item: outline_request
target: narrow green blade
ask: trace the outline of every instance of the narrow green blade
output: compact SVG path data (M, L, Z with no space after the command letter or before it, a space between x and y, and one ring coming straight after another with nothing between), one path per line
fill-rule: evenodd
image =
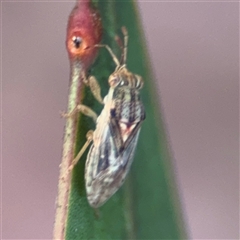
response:
M129 42L127 64L129 70L142 76L144 80L144 86L141 92L142 100L144 104L146 112L146 119L143 123L141 132L133 164L127 180L121 188L104 206L100 207L97 212L89 206L86 197L84 181L84 168L87 152L83 156L73 171L71 191L70 190L69 213L67 222L66 237L67 240L96 239L182 239L186 237L177 194L173 177L171 173L171 160L167 141L161 116L158 98L156 90L156 81L152 76L150 72L150 66L145 49L143 32L138 18L136 6L133 1L122 1L113 0L109 1L95 1L95 5L99 9L102 19L104 30L103 43L112 47L119 57L120 51L113 37L117 34L121 34L120 28L125 25L129 33ZM108 91L108 77L114 70L115 66L113 61L106 49L100 49L98 57L91 70L91 74L97 78L102 90L102 96L106 95ZM79 133L77 141L78 151L86 140L85 135L89 129L95 129L94 123L86 116L80 115L79 124ZM94 99L90 90L86 87L84 91L84 99L83 103L91 108L98 113L101 113L102 106Z

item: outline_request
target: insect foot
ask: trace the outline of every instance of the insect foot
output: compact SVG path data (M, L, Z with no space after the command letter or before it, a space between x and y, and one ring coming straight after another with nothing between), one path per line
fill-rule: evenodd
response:
M71 112L68 113L62 112L60 112L60 113L62 117L67 118L75 117L77 113L81 112L83 114L90 117L96 122L98 116L97 115L92 109L82 104L77 105Z

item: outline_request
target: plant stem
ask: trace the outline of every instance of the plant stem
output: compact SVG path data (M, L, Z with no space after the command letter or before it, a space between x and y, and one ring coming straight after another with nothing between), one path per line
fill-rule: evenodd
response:
M62 157L62 161L60 167L60 172L58 188L57 206L56 211L55 223L54 228L53 239L64 239L65 233L65 228L67 216L68 208L69 192L70 188L71 178L72 171L68 171L69 166L70 166L75 154L75 145L77 129L77 118L67 118L65 127L64 140ZM72 65L71 78L72 79L69 91L68 108L68 112L71 112L80 102L84 86L82 79L84 78L85 73L80 63L75 63Z
M71 69L69 93L68 106L68 113L73 111L77 105L81 103L83 99L83 93L84 87L83 81L86 77L86 73L97 55L98 49L94 47L101 41L102 31L101 18L96 9L92 8L90 0L77 0L76 4L71 13L68 20L66 44L70 62ZM76 151L76 137L78 129L79 114L76 114L76 116L67 118L65 128L62 161L60 165L60 173L58 187L57 207L53 235L53 239L57 239L60 240L65 239L65 229L68 211L69 193L71 185L71 181L72 171L68 171L73 159L74 159Z

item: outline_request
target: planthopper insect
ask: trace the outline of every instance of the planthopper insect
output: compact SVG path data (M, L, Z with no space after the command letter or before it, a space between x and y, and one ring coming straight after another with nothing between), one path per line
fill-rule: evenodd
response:
M85 179L87 198L92 207L97 208L104 204L120 187L124 181L132 163L142 123L145 118L145 113L143 105L140 99L139 91L143 85L142 77L136 74L131 73L127 68L126 64L128 35L127 30L123 26L122 30L124 37L123 59L120 62L108 45L97 45L94 47L104 47L108 50L116 65L115 71L110 75L108 80L110 88L108 93L104 99L104 107L98 118L95 112L86 106L81 104L77 106L75 110L69 114L65 114L65 117L69 117L79 111L88 116L92 117L96 122L96 127L95 131L90 130L86 135L87 141L73 161L69 169L74 167L90 143L93 142L88 153L85 168ZM85 81L90 87L95 98L102 103L100 92L100 88L95 78L92 76Z

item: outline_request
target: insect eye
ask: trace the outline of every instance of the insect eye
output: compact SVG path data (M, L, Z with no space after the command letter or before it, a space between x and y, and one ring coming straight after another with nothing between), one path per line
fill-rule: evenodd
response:
M81 43L82 43L82 38L78 36L73 36L72 40L75 47L75 48L79 48Z
M123 79L122 81L121 79L120 86L128 86L129 85L129 81L125 79Z

